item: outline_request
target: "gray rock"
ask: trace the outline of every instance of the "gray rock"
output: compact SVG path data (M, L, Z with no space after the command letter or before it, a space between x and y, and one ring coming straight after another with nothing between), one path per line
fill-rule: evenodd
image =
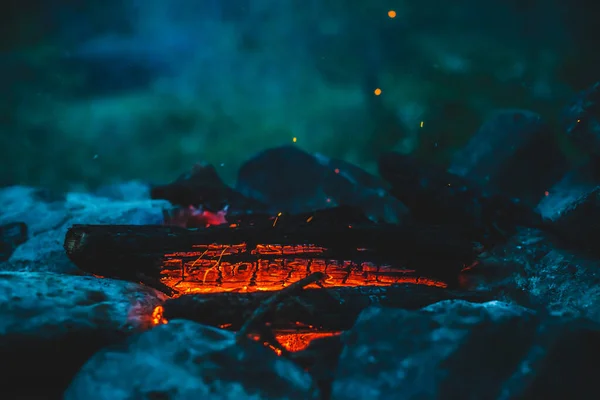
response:
M396 223L405 219L408 213L406 206L386 191L387 184L381 179L347 162L328 158L319 154L310 154L295 146L282 146L265 150L249 160L240 167L236 185L236 190L248 197L259 201L271 207L273 212L302 213L341 205L352 206L362 210L365 215L376 221Z
M557 247L555 242L545 233L532 229L523 229L505 244L494 249L483 257L480 264L473 271L473 279L482 278L475 284L480 288L490 289L503 292L505 301L513 301L526 306L547 311L556 316L584 317L600 323L600 261L588 258Z
M547 190L562 177L567 168L566 159L548 124L536 113L524 110L509 110L498 111L488 118L466 145L454 155L449 172L485 184L510 196L519 198L533 205L537 204Z
M131 334L142 331L152 326L152 310L164 300L164 295L154 290L132 283L99 278L28 272L0 272L0 354L10 367L4 371L0 378L3 394L18 393L23 396L43 395L46 399L63 392L71 378L85 361L102 347L119 341ZM25 379L32 384L23 385Z
M493 399L501 392L503 381L509 378L521 360L527 353L536 334L537 318L533 312L521 307L500 302L492 302L477 304L460 301L442 301L418 311L409 311L380 308L371 308L363 312L352 330L343 337L346 347L341 356L333 386L333 399Z
M150 331L130 338L127 345L106 349L98 353L82 368L65 393L64 400L89 399L144 399L155 398L175 400L186 399L229 399L233 400L250 399L311 399L312 383L308 374L291 362L280 357L260 344L250 341L237 346L234 333L182 320L177 320L157 327Z
M543 217L551 221L557 221L569 207L600 184L600 180L595 175L595 162L588 162L578 166L569 172L558 182L549 189L546 194L538 204L537 209Z
M80 193L70 193L62 200L47 201L39 196L39 190L22 187L11 187L0 190L0 223L24 222L28 225L30 240L17 247L7 263L3 264L0 269L9 270L44 271L67 273L77 273L75 266L68 260L63 248L64 237L68 228L75 224L161 224L163 219L162 210L170 206L168 202L152 200L133 200L129 201L117 200Z

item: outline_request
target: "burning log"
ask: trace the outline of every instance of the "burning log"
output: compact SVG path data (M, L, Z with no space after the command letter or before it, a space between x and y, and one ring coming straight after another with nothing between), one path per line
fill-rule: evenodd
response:
M324 272L324 286L390 285L394 283L415 282L420 280L433 285L446 286L449 280L456 279L460 270L474 260L476 250L472 242L454 231L440 226L375 224L365 222L354 225L344 221L362 221L358 216L341 218L334 209L305 216L278 216L266 223L261 219L235 224L196 229L162 226L127 226L75 225L67 232L65 243L66 254L80 269L100 276L139 281L167 293L277 290L315 272Z

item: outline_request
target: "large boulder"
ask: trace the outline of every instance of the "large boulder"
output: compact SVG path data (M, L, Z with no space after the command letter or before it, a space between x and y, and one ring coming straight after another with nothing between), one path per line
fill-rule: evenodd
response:
M90 359L74 379L64 396L64 400L93 399L102 400L106 399L121 400L136 398L177 400L182 399L229 399L233 400L252 399L293 399L304 400L312 397L312 381L309 375L291 361L278 357L274 352L259 344L249 340L237 345L234 333L180 319L157 327L150 331L130 338L126 344L103 350Z
M0 378L3 394L9 397L18 394L24 398L54 398L61 394L72 377L88 358L104 346L118 342L131 334L150 328L153 324L152 318L153 310L165 299L164 295L152 289L128 282L82 276L74 276L34 272L0 272L0 351L6 367Z

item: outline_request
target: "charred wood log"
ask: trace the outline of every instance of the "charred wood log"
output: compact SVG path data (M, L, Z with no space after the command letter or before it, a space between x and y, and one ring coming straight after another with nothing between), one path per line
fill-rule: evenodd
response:
M279 333L286 332L295 333L344 331L351 328L361 311L372 305L409 309L417 309L442 300L459 299L475 302L482 302L490 300L491 294L484 292L456 291L433 287L406 284L383 287L345 287L318 289L305 289L298 294L281 299L276 308L263 317L263 321L269 324L273 331ZM244 326L256 310L274 294L267 292L255 292L253 293L218 293L198 295L184 295L177 298L167 300L164 304L164 316L167 320L176 319L186 319L210 325L238 331Z
M189 230L184 228L161 226L126 226L76 225L68 230L64 245L68 256L81 270L98 275L142 282L171 294L180 290L174 287L183 282L181 289L190 288L184 282L195 281L198 286L208 283L214 287L229 283L227 290L240 289L245 286L255 286L257 290L268 283L274 290L319 270L327 275L326 282L336 285L346 284L350 278L360 276L376 285L404 282L393 277L420 276L443 279L455 278L463 267L474 260L476 249L471 241L452 231L439 226L373 224L347 224L330 217L334 211L327 210L325 222L320 222L322 214L316 213L307 217L291 216L292 223L286 223L284 216L275 217L269 224L265 223L219 226ZM338 263L334 266L330 266L332 260Z

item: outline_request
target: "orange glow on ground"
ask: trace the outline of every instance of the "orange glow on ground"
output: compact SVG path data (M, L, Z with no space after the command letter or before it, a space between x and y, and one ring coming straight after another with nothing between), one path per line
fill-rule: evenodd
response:
M330 337L338 336L343 332L303 332L301 333L275 333L275 337L284 349L290 352L296 352L305 350L313 340ZM281 355L281 351L268 343L262 343L267 347L268 347L277 353L275 354ZM251 336L251 339L258 341L261 339L257 336Z

